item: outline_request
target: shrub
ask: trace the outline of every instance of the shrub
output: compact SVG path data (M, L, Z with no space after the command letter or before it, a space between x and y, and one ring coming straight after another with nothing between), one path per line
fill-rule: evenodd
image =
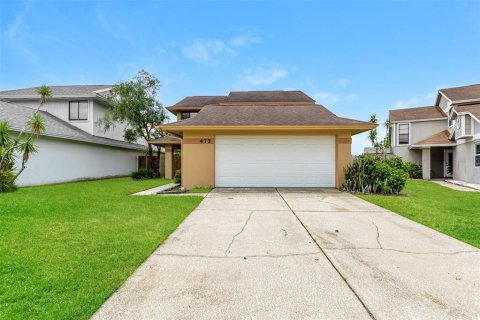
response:
M154 174L155 175L153 171L149 169L140 169L140 170L132 172L131 175L132 178L136 180L146 179L150 179L154 178Z
M419 165L415 163L408 161L404 163L404 168L410 178L414 179L418 179L422 178L422 167Z
M174 177L175 183L181 183L181 170L179 169L180 170L176 170L175 173Z
M13 183L14 174L12 171L8 170L1 170L0 173L0 193L12 192L17 190L17 186Z
M372 193L385 194L399 194L405 185L408 175L405 171L401 158L395 157L390 159L386 159L375 155L363 155L356 158L345 170L345 182L342 187L343 190L350 192Z

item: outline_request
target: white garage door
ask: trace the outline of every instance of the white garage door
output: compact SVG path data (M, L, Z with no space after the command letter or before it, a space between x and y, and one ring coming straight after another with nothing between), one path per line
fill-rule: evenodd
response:
M215 143L215 181L216 187L335 187L335 136L217 136Z

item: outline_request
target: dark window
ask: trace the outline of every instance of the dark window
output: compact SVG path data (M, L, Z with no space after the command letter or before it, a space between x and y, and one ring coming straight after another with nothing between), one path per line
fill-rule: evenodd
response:
M88 101L84 100L86 101L69 101L69 119L72 120L88 120Z
M181 114L181 118L182 120L185 119L191 118L197 115L197 112L182 112Z
M398 129L399 133L398 136L399 140L399 144L409 144L409 124L399 124Z
M476 167L480 167L480 144L476 144L475 147L475 165Z

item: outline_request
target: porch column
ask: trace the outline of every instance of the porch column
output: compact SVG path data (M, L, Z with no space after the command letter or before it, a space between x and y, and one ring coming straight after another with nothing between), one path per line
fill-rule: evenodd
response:
M173 149L172 145L169 145L165 146L165 178L168 179L172 179L173 177Z
M430 180L431 178L431 149L429 148L426 148L422 149L422 177L423 179Z

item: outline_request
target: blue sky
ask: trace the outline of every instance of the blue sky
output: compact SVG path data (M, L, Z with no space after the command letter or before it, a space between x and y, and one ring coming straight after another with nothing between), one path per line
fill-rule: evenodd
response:
M224 95L233 90L301 89L340 116L366 120L374 112L383 122L390 108L432 105L437 88L480 83L480 2L443 1L401 2L365 2L265 1L217 2L109 1L2 1L0 7L0 90L39 85L43 83L51 85L74 84L109 84L130 78L143 68L157 76L163 84L159 98L164 105L171 105L187 95ZM363 134L354 138L353 152L357 154L368 144Z

